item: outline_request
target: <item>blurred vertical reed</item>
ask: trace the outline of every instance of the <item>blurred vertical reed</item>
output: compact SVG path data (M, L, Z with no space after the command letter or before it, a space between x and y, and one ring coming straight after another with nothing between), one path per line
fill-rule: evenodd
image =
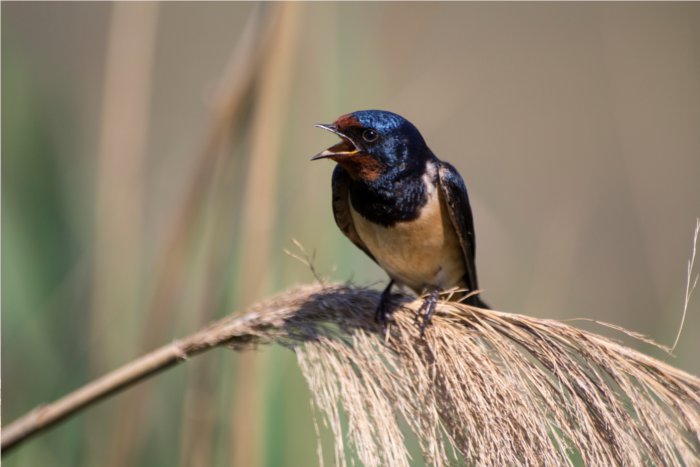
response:
M134 4L117 2L111 5L103 90L97 167L94 242L94 266L90 323L91 350L90 357L93 374L97 374L125 360L138 351L137 341L141 307L139 263L143 254L143 241L144 171L149 128L153 61L155 50L159 5L155 3ZM114 465L125 465L129 453L121 445L128 442L130 431L119 429L120 412L112 412L100 421L111 434L100 442L86 444L87 456L91 463L100 462L107 450ZM116 442L107 443L110 438Z
M245 255L247 250L240 246L245 242L240 235L248 230L247 222L236 222L250 203L242 182L251 178L244 175L257 157L256 151L243 133L250 125L256 125L254 116L258 106L259 82L264 79L265 71L279 43L278 32L282 7L258 7L251 16L243 39L244 43L250 41L255 29L264 28L263 37L255 37L255 41L261 42L267 48L252 59L259 59L254 63L246 63L246 67L253 67L248 89L240 102L241 110L246 117L231 119L232 115L225 111L218 114L218 122L229 122L228 131L220 135L219 145L209 149L219 154L217 165L213 170L211 186L203 211L202 251L200 257L204 280L191 276L191 280L201 285L197 299L197 313L190 325L200 326L215 317L215 313L221 310L226 300L226 292L235 286L227 283L229 276L227 272L234 260L233 256ZM184 405L184 417L187 422L183 427L180 463L184 466L212 466L216 421L224 419L227 426L229 417L213 412L217 405L212 402L214 389L221 390L219 375L221 366L229 363L217 358L204 361L194 368L188 379ZM231 66L231 73L245 74L249 71ZM263 238L255 238L264 248L268 248ZM274 212L274 206L267 204L264 208ZM239 60L234 60L238 67L242 66ZM267 151L261 157L266 158Z
M299 33L300 14L303 4L285 3L280 6L280 19L268 60L263 64L254 95L253 113L250 134L249 162L245 183L245 193L243 198L242 231L238 245L241 250L240 270L237 279L239 283L237 300L239 304L247 305L269 290L273 264L271 253L274 244L276 227L278 178L280 170L280 152L288 116L287 108L290 98L291 79ZM249 353L240 356L234 376L236 383L230 421L232 436L230 457L232 465L256 466L262 464L263 458L262 427L260 414L264 412L260 387L264 385L263 380L265 361L255 353Z
M166 338L179 308L175 305L185 299L196 301L196 316L188 320L195 325L209 320L222 296L224 274L218 273L226 266L221 262L228 257L220 248L231 248L225 238L227 218L232 215L237 204L234 198L224 199L228 202L222 206L218 197L228 189L220 183L220 175L246 161L233 163L231 159L232 138L239 136L246 125L250 96L269 50L275 29L278 6L257 5L254 9L241 38L237 43L213 101L211 124L196 162L190 185L156 265L154 279L146 284L147 304L139 311L142 315L141 349L151 348ZM134 456L141 452L147 428L151 395L149 388L145 386L129 393L119 404L113 444L107 457L109 465L120 466L134 464ZM183 429L182 462L207 465L210 448L199 444L212 439L206 434L211 432L212 419L205 416L194 430ZM199 386L206 383L211 370L205 365L192 376L186 397L185 416L206 413ZM192 276L197 264L204 265L206 279ZM224 206L226 211L215 211Z

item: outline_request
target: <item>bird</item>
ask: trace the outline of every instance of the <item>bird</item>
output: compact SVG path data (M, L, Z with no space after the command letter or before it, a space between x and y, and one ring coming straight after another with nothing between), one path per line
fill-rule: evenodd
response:
M374 261L388 274L390 281L382 293L374 318L385 326L392 318L391 299L393 286L407 287L419 296L427 294L415 317L423 317L420 329L423 336L432 318L441 292L455 288L465 291L452 297L461 298L470 305L489 308L480 297L475 260L476 245L473 219L466 186L460 174L450 163L440 160L430 149L418 129L408 120L393 112L382 110L360 110L340 116L333 123L314 125L340 137L340 142L313 156L311 160L330 159L336 163L332 176L332 208L336 225L348 239Z

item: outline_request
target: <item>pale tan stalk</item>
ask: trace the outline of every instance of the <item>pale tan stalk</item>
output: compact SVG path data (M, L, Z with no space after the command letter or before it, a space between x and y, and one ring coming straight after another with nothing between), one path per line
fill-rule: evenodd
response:
M143 255L143 236L145 171L149 129L153 66L158 25L159 7L157 3L117 3L111 6L103 89L96 181L94 265L90 327L90 366L94 375L98 368L109 368L133 353L138 344L134 336L140 322L140 308L139 285L142 279L134 270ZM102 420L114 442L107 444L92 443L86 446L88 463L95 463L106 458L110 461L104 465L124 465L130 463L125 453L131 452L130 447L133 430L121 424L118 411L110 413L111 422Z
M586 465L697 465L700 460L700 380L696 377L603 337L557 321L476 308L442 301L424 340L413 317L421 301L397 296L395 321L385 336L371 318L379 296L377 291L337 284L302 286L255 305L243 316L226 318L190 336L155 351L49 405L39 408L2 429L3 452L93 403L192 356L223 344L240 351L259 344L276 343L295 350L315 401L335 436L337 463L346 465L344 444L349 444L364 465L410 465L401 425L405 422L420 442L424 458L432 465L446 465L456 462L481 465L570 465L572 452L578 452ZM340 412L344 412L350 426L343 427Z
M265 295L269 286L270 272L274 267L270 253L275 252L274 243L279 215L277 211L280 204L278 199L280 168L280 158L284 151L284 133L301 18L302 3L288 2L280 7L278 28L274 38L274 44L267 60L261 70L254 97L248 164L241 222L240 293L237 297L238 303L249 304L258 297ZM236 382L236 390L233 395L230 423L231 428L230 457L232 465L260 466L264 464L263 429L260 416L254 416L264 410L260 386L264 385L265 371L265 361L256 353L248 353L239 358L233 376Z

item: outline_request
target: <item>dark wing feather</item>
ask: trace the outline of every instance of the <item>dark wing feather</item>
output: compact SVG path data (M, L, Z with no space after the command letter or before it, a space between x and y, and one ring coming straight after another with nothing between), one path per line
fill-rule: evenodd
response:
M347 171L337 164L332 176L332 206L335 220L338 227L355 245L366 253L370 258L376 262L376 260L358 234L354 224L350 209L349 187L351 179Z
M469 291L478 290L478 284L475 261L475 250L476 246L472 214L468 198L467 189L462 178L455 168L448 163L441 161L438 174L441 193L446 204L450 219L459 239L465 266L465 275L464 280ZM486 306L477 296L471 302L478 306Z

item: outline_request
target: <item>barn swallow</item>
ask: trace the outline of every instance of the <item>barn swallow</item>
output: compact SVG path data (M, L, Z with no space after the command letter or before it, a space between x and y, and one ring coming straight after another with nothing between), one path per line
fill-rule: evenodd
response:
M416 316L423 316L421 335L430 322L441 292L456 287L473 293L464 300L471 305L487 308L477 294L478 285L475 261L475 239L472 215L466 187L461 176L453 166L435 156L416 127L398 114L379 110L363 110L341 116L334 123L315 125L339 136L342 141L314 156L311 160L330 159L337 163L332 176L332 207L336 223L342 232L389 275L390 281L381 296L375 318L385 325L390 317L391 290L393 285L406 286L419 295L428 293Z

